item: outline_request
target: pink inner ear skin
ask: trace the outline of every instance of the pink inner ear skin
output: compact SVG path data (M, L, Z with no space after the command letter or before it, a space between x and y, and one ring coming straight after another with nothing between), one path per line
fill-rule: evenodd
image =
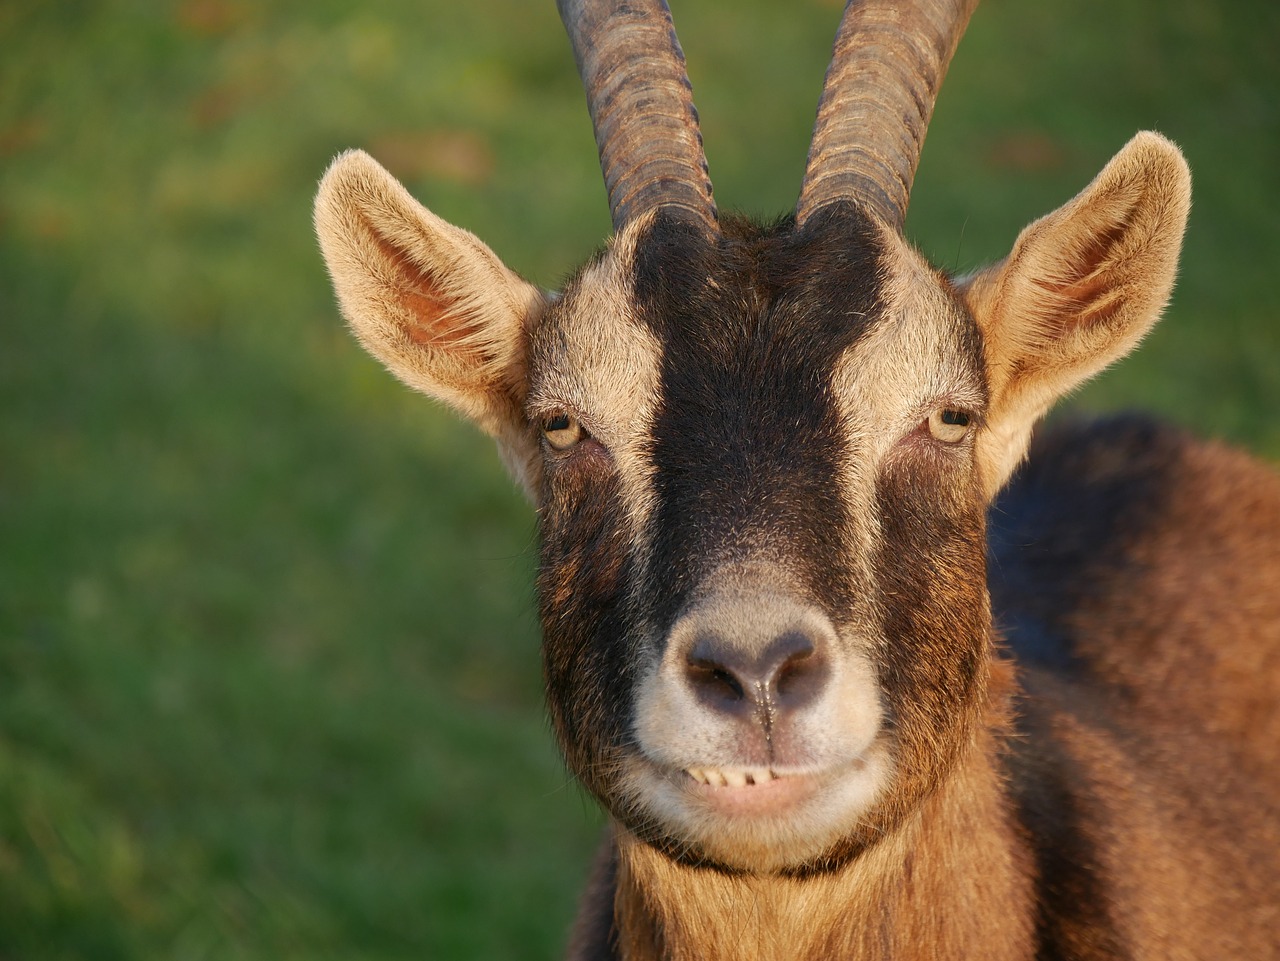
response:
M407 337L418 345L426 347L453 344L464 339L474 331L464 326L449 324L445 305L438 299L414 289L404 289L397 294L406 315L411 314L414 322L405 324L403 329Z
M371 228L371 237L401 279L394 292L402 311L401 316L413 319L401 325L404 334L416 344L425 347L434 347L456 345L475 339L480 332L479 320L467 322L459 312L450 310L451 304L449 298L438 295L439 284L435 278L412 259L410 255ZM482 362L492 360L487 353L479 349L473 350Z
M1116 296L1113 265L1117 255L1116 248L1124 238L1127 224L1121 223L1095 237L1079 257L1079 262L1074 266L1075 281L1057 286L1041 283L1044 287L1063 299L1064 305L1074 317L1063 325L1070 328L1087 327L1106 322L1123 304L1123 298Z

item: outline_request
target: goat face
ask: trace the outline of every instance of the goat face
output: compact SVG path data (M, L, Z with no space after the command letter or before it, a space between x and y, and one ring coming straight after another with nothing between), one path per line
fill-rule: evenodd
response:
M983 561L982 490L974 462L974 437L987 402L980 334L954 290L896 237L847 205L798 230L734 224L715 239L661 214L626 231L574 280L529 336L528 422L542 426L540 598L550 709L574 773L635 833L681 856L755 870L838 860L882 832L935 780L966 739L978 704L987 631Z
M538 504L543 548L539 588L550 711L570 767L626 828L673 857L744 871L813 870L842 864L908 815L967 746L984 715L990 627L984 573L983 509L1024 453L1033 425L1057 397L1134 347L1170 295L1189 204L1189 173L1178 149L1156 134L1137 135L1077 198L1026 228L1004 262L953 282L928 266L899 233L930 101L973 0L927 0L906 20L893 2L848 5L795 218L764 228L719 219L711 202L682 59L660 1L561 0L592 105L617 235L555 298L514 276L478 239L430 214L366 154L346 153L327 172L317 198L316 227L344 314L365 346L406 383L450 403L495 437L513 471ZM893 72L865 71L853 61L889 50ZM897 68L921 58L918 74Z

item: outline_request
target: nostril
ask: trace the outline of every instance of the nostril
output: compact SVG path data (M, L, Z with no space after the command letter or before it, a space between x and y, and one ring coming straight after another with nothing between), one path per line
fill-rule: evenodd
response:
M686 655L685 674L691 687L701 701L718 710L734 711L741 705L750 705L753 700L750 679L743 677L743 666L733 649L720 637L711 633L704 633L697 638Z
M742 683L730 670L707 660L690 660L688 666L688 674L695 687L700 688L730 700L741 700L747 696Z
M799 708L815 697L825 685L829 669L826 660L806 635L791 635L799 639L790 641L781 647L781 657L775 660L766 682L766 689L779 706L785 708Z
M788 657L777 669L773 677L773 685L780 694L784 694L797 684L802 683L810 673L808 661L813 657L813 652L809 651Z
M781 634L772 641L765 650L760 660L766 674L775 677L779 677L786 673L802 668L803 664L814 656L816 649L814 642L805 632L792 630Z

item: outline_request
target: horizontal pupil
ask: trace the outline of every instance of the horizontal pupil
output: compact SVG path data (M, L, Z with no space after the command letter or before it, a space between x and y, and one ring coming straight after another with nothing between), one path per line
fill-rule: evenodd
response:
M570 428L571 424L571 418L566 414L561 414L547 420L544 425L544 430L548 432L562 431Z
M949 409L944 409L941 413L941 419L943 423L950 425L963 426L967 426L970 420L969 415L961 411Z

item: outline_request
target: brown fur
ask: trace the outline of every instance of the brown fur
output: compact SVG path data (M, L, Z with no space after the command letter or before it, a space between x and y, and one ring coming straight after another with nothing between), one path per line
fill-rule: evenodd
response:
M1158 497L1125 499L1114 509L1127 520L1104 553L1057 536L1043 547L1040 562L1075 571L1073 579L1035 596L1036 613L1079 641L1076 650L1085 678L1123 711L1127 722L1177 738L1210 738L1249 772L1280 787L1280 479L1270 467L1221 443L1197 440L1176 432L1132 429L1113 437L1083 440L1066 433L1051 434L1035 446L1033 459L1052 464L1078 488L1125 490L1135 477L1158 473L1173 480L1161 486Z

